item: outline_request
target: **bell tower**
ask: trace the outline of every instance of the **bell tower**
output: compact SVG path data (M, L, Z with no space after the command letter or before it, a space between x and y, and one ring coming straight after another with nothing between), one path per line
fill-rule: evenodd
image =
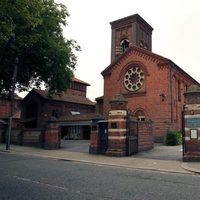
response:
M153 29L140 15L136 14L130 16L114 21L110 23L111 25L112 32L111 47L111 62L113 62L117 57L125 52L130 46L131 45L135 45L141 48L148 49L146 50L152 51L152 33Z

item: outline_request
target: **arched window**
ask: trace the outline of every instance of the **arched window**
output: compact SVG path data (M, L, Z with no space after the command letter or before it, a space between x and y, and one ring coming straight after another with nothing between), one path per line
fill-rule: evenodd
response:
M120 43L121 48L122 46L122 52L125 52L129 47L129 40L128 39L123 39Z
M143 110L139 109L140 110L137 110L134 114L138 121L145 121L145 114Z

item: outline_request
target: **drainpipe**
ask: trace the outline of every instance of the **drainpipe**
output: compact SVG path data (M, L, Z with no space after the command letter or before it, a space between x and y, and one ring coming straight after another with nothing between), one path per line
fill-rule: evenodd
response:
M182 156L184 159L185 151L186 153L185 149L186 151L185 147L186 149L185 144L185 106L183 106L182 117Z
M171 103L170 101L171 111L171 123L173 123L173 84L172 80L173 82L172 77L172 68L174 64L173 63L171 68L170 66L170 99Z

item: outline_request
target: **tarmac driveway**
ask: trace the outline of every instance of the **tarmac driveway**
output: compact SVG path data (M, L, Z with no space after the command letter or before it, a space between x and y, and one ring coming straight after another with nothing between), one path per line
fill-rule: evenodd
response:
M61 149L64 150L72 152L81 152L88 153L89 151L90 140L61 140Z
M154 144L154 149L147 151L138 153L138 154L132 156L139 158L157 159L160 160L177 160L181 161L182 159L182 145L174 146L168 146L161 144Z
M154 149L136 154L131 157L142 158L144 158L162 160L177 160L181 161L182 159L182 145L174 146L168 146L160 144L154 144ZM71 152L81 152L88 153L89 151L89 147L90 141L88 140L61 140L61 149L64 150Z

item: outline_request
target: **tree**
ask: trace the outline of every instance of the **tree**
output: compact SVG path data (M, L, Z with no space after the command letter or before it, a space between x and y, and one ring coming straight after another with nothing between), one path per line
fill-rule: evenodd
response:
M66 7L62 4L58 4L51 0L1 0L0 3L0 93L5 92L9 92L12 83L13 69L13 65L17 57L19 61L18 64L18 72L16 80L16 89L19 91L26 91L31 87L39 87L42 81L49 90L50 94L60 94L68 88L77 62L77 58L74 53L74 51L81 50L74 40L65 39L63 35L62 27L66 25L66 19L69 15Z

